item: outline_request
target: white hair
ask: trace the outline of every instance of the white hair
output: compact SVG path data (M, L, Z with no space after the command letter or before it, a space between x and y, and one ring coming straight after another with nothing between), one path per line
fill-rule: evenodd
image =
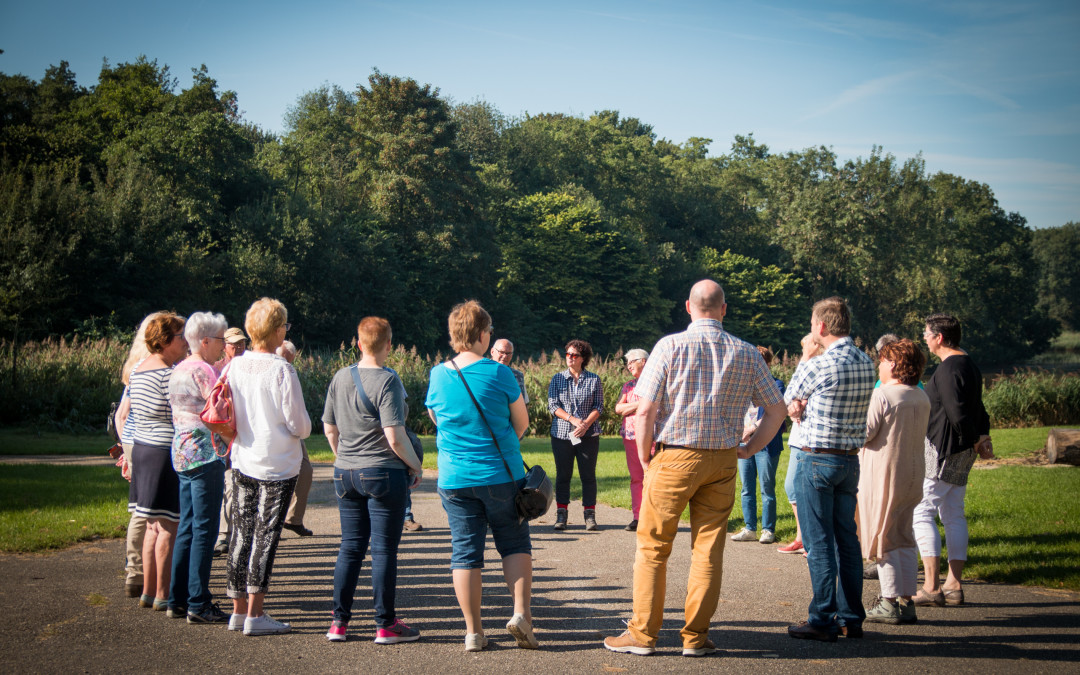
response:
M195 312L188 317L184 330L184 335L192 354L199 354L202 346L202 339L208 337L215 337L227 329L227 321L223 315L206 312Z
M280 356L285 352L291 353L295 356L297 353L297 349L294 344L288 340L284 340L277 350Z

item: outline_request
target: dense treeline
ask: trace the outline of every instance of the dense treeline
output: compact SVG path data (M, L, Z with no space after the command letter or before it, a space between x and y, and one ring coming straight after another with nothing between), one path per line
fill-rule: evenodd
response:
M242 120L234 92L222 92L203 66L185 88L154 60L103 66L95 87L82 88L64 61L38 80L0 74L0 329L14 341L54 334L94 336L129 329L147 312L161 308L221 311L236 324L253 298L279 296L289 308L294 337L313 346L348 343L358 317L374 313L391 319L396 342L427 352L446 349L445 318L452 303L474 296L492 311L499 335L513 338L520 354L538 354L577 336L591 341L599 354L645 345L687 323L682 301L692 281L708 275L724 283L730 308L725 327L748 340L781 348L796 348L814 299L840 293L854 306L856 334L869 342L888 330L917 338L927 312L951 311L964 321L967 345L985 362L1021 359L1042 350L1063 321L1075 326L1074 280L1040 282L1039 272L1058 263L1033 257L1032 233L1021 216L1001 210L988 186L945 173L928 174L920 158L901 163L877 147L867 157L843 163L826 147L776 154L751 136L736 136L726 154L711 156L709 139L659 140L648 124L607 110L585 118L553 114L508 118L483 101L453 105L430 86L376 71L352 92L328 85L301 95L287 116L284 136L269 135Z

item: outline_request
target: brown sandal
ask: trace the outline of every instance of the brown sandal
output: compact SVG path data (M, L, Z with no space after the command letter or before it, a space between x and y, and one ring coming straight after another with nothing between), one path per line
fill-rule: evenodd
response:
M912 602L917 606L934 606L941 607L946 605L946 594L939 590L934 593L927 593L924 589L920 588L916 596L912 597Z
M958 589L950 591L946 590L944 592L944 604L951 606L959 606L964 604L964 594L963 589Z

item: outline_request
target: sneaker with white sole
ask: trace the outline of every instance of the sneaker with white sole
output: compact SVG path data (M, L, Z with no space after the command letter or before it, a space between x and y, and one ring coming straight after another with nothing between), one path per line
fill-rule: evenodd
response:
M272 618L269 614L264 612L261 616L254 618L248 617L245 619L243 631L245 636L255 636L290 633L291 629L291 624L278 621Z
M771 544L775 542L775 536L772 531L767 529L763 529L760 538L758 539L759 543L764 544Z
M346 641L347 622L337 620L333 620L331 625L326 635L328 641L335 642L342 642Z
M419 640L420 636L420 632L416 629L408 626L399 620L395 620L394 624L386 628L378 628L375 640L375 644L394 644L404 642L410 642Z
M790 543L777 549L778 553L787 554L801 554L805 552L803 543L798 539Z
M523 614L518 613L513 615L510 621L506 624L506 628L511 635L515 638L519 647L525 649L539 649L539 644L533 633L531 624L525 618Z
M228 626L228 631L242 631L244 628L246 618L246 614L234 613L230 615Z
M219 603L214 603L198 611L194 611L188 610L186 614L187 623L192 624L206 624L223 623L230 620L230 616L224 613L220 608Z
M717 652L717 649L711 640L706 639L706 641L701 646L696 648L692 647L684 647L681 654L685 657L697 657L706 656Z
M865 621L871 623L899 624L901 621L901 611L898 602L889 600L880 596L875 606L866 611L866 616Z
M747 541L755 541L759 538L754 530L750 530L744 527L736 534L732 535L731 540L740 542Z
M477 652L481 651L488 646L488 639L481 633L472 633L465 636L465 651L470 652Z
M655 648L640 642L635 639L629 630L616 637L608 637L604 639L604 647L611 651L621 653L628 653L645 656L650 655L655 653Z

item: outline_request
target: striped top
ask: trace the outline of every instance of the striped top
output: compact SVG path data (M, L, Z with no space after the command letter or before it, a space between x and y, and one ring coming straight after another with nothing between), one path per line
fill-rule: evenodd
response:
M728 449L738 447L743 431L743 417L750 404L761 407L778 403L783 399L768 368L755 347L723 330L721 322L715 319L699 319L692 322L686 331L661 338L652 351L634 390L642 399L657 402L656 441L671 445L702 449Z
M169 367L132 373L129 380L129 389L132 412L135 416L134 442L145 445L171 448L174 433L172 419L172 412L168 397L168 383L174 368Z

